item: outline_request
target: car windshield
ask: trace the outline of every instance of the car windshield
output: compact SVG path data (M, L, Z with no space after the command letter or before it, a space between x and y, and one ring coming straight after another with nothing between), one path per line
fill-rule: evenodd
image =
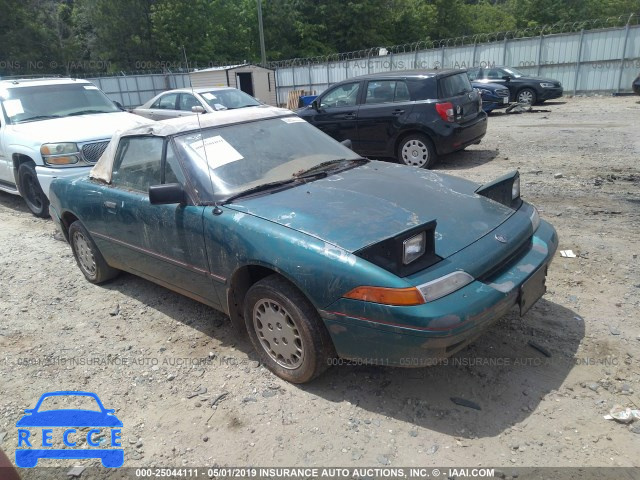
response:
M14 124L70 116L97 113L108 113L120 111L118 107L110 100L94 85L86 83L71 84L38 85L23 87L9 88L4 91L2 97L2 104L10 123Z
M178 136L175 140L179 151L188 159L186 163L189 175L202 201L209 202L218 201L264 184L295 179L297 175L319 165L324 162L341 159L346 161L360 159L358 155L298 117L282 117L208 129Z
M512 68L504 68L505 71L511 75L516 78L523 77L524 75L524 74L517 70Z
M93 397L84 395L62 395L58 396L51 396L44 398L42 404L38 407L38 412L71 409L90 411L101 411L100 407Z
M241 108L261 105L256 99L242 91L234 89L230 89L228 90L215 90L208 92L201 92L199 93L202 97L210 106L216 110L221 110Z

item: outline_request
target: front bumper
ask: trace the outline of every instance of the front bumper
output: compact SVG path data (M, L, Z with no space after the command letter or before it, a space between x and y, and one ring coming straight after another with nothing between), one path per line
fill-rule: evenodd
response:
M416 367L432 365L464 348L512 308L519 304L523 284L533 277L544 275L559 244L555 229L543 220L528 246L502 271L487 279L476 280L463 288L437 300L422 305L409 307L394 307L343 298L320 312L340 357L364 363L410 367Z
M56 168L44 166L36 166L37 177L41 187L47 198L50 198L49 193L51 183L57 178L73 178L88 175L89 171L94 167L90 166L69 167L63 168Z
M538 97L538 101L542 101L549 100L562 97L563 93L563 87L558 87L556 88L541 88Z

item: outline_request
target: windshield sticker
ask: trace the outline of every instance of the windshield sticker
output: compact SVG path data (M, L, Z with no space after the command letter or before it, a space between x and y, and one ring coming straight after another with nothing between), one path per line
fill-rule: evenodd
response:
M297 123L304 122L306 121L302 118L298 117L285 117L287 118L282 118L281 120L286 123Z
M89 86L84 86L84 89L89 90L98 90L98 87L91 85Z
M218 110L226 110L227 108L227 107L219 103L215 103L214 106L215 109Z
M216 168L240 160L244 158L233 146L220 136L215 136L201 141L197 141L190 144L190 145L201 158L205 158L211 168Z
M210 93L206 92L208 93L203 93L202 95L205 99L209 100L213 100L217 98L216 96L211 93Z
M7 100L3 102L4 107L8 117L13 117L19 114L25 113L20 99L10 99L12 100Z

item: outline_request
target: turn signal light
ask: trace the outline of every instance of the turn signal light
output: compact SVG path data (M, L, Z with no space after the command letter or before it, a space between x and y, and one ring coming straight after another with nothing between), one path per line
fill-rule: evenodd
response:
M401 306L411 306L424 304L425 300L417 288L413 287L407 288L392 288L365 286L362 286L354 289L347 293L344 298L354 299L364 301L388 305Z

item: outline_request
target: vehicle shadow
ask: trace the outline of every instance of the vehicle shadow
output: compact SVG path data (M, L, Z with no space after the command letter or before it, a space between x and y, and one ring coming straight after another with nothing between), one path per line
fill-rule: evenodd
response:
M576 363L574 356L584 335L584 321L572 311L558 304L541 299L525 317L521 318L514 312L505 317L471 345L440 365L417 369L346 365L334 367L311 384L300 386L303 390L336 403L347 401L363 410L352 422L357 426L358 422L370 421L368 413L373 413L446 434L467 438L496 436L511 426L526 421L547 394L559 388ZM454 396L476 404L482 410L456 405L452 400ZM552 356L548 357L530 345L529 340L535 343Z
M543 298L522 319L514 309L466 349L435 366L413 369L360 365L355 362L340 362L311 383L297 386L300 390L336 403L347 401L362 410L351 423L371 422L371 414L386 416L420 427L450 435L467 438L496 436L510 427L526 421L546 395L560 387L577 361L575 356L585 332L584 321L571 310ZM258 361L247 335L239 334L234 330L228 317L214 309L130 274L123 274L102 288L120 292L144 305L197 330L204 336L212 338L241 352L251 361ZM153 314L136 319L140 332L153 328ZM467 400L477 405L482 410L456 405L452 397ZM531 346L528 342L536 343L541 349Z
M0 205L7 208L19 213L24 213L30 215L32 215L31 211L28 208L22 197L4 192L0 190Z
M495 159L499 153L497 149L487 150L489 149L471 149L456 152L440 157L439 161L431 168L435 171L440 169L451 170L459 170L466 169L485 164Z

